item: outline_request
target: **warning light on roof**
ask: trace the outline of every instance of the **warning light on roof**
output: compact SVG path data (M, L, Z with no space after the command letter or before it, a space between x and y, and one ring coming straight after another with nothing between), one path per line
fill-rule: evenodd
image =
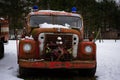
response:
M33 11L38 11L38 6L36 5L34 6L33 7Z
M77 9L76 7L72 7L72 12L75 13L76 13Z

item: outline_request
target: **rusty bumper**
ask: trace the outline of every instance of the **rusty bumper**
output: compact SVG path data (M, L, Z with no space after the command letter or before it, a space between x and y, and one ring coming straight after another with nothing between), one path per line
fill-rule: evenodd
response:
M43 69L41 68L48 69L58 69L62 68L71 69L80 69L87 68L85 69L90 68L94 68L96 65L96 61L68 61L64 62L56 61L35 61L23 60L19 60L19 62L18 62L20 67L29 68L38 68Z

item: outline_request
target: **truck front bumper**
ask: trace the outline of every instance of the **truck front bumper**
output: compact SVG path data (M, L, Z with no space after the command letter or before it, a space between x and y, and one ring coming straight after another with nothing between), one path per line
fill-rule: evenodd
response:
M36 68L43 69L41 68L48 69L59 69L63 68L68 69L84 69L91 68L95 68L96 64L96 61L95 60L91 61L82 61L78 60L74 61L67 61L63 62L59 61L46 61L32 60L34 61L20 59L18 62L20 67L29 68Z

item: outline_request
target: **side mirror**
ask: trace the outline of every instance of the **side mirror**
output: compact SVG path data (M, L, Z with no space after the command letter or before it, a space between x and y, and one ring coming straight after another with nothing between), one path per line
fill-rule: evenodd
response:
M93 41L94 39L94 32L92 32L89 36L89 38L88 36L89 41Z
M18 38L18 29L15 29L15 35L14 33L15 36L16 41Z
M16 41L17 40L22 38L22 35L20 34L18 29L15 29L15 35L14 33L15 37Z

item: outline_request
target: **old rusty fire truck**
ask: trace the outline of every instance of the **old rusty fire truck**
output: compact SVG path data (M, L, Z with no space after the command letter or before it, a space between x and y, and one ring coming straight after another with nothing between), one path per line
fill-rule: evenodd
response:
M94 75L96 71L96 44L92 41L88 40L84 40L84 33L83 20L82 16L76 13L62 11L44 10L37 10L39 11L30 12L27 17L26 20L25 35L26 36L19 41L18 53L18 57L19 71L20 75L22 75L26 72L23 70L30 69L58 69L77 70L81 73L87 75L94 76Z
M4 18L0 17L0 57L1 59L4 55L4 43L7 43L9 38L9 27L8 20Z

